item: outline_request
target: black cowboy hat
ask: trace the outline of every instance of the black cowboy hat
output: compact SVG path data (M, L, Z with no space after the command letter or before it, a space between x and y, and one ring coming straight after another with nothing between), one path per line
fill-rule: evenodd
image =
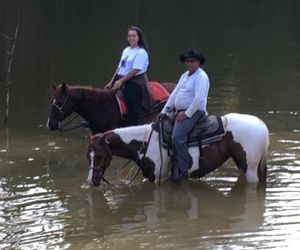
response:
M199 61L200 65L205 63L206 59L203 55L200 54L196 51L192 49L190 50L185 54L183 54L179 55L179 58L181 62L185 62L188 58L195 59L198 61Z

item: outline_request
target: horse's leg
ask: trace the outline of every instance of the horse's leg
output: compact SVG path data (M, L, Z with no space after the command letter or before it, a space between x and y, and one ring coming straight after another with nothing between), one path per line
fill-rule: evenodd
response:
M245 149L242 145L234 143L233 150L232 158L236 164L240 171L245 177L247 182L257 182L258 180L257 169L259 164L260 158L259 156L258 158L259 152L256 151L258 150L250 150Z
M258 165L257 172L258 177L260 182L266 182L267 170L267 152L265 151L262 156Z
M267 165L266 162L266 151L264 150L259 150L260 147L257 148L255 150L246 152L245 150L241 151L235 152L233 156L232 157L238 167L242 173L243 174L245 175L246 181L251 183L256 182L265 182L266 180Z
M248 164L247 169L245 175L247 182L253 183L251 182L257 182L259 180L258 177L258 169L257 171L259 164L259 160L255 159L253 159L246 163Z
M256 138L258 139L255 144L254 141L250 151L247 156L248 168L247 167L246 177L248 182L258 181L261 182L266 182L267 166L267 152L269 143L268 132L266 129L266 133L262 133Z

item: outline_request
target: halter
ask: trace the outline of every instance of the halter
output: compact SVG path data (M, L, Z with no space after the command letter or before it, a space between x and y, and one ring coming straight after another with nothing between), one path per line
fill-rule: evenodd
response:
M72 118L70 118L65 124L63 121L64 116L63 111L63 109L68 100L72 98L71 97L70 95L67 95L62 105L60 106L59 107L56 103L52 103L50 106L50 107L54 107L60 114L62 119L63 120L59 122L59 126L58 130L61 132L66 132L82 127L88 128L88 127L92 129L90 125L97 117L97 113L93 115L90 119L86 119L79 124L66 128L68 125L80 116L78 113Z
M55 109L59 111L60 115L63 117L64 113L63 115L63 108L67 102L69 98L69 95L67 95L62 105L60 106L58 106L55 102L50 105L50 106L55 108Z
M143 142L140 148L137 152L137 157L135 161L138 167L138 169L131 180L130 180L129 184L131 184L135 179L141 170L141 165L140 167L141 161L144 157L145 158L149 145L150 140L151 140L154 129L153 126L147 141L148 142L144 141ZM109 181L105 179L104 175L105 171L101 171L102 167L101 166L104 162L106 158L104 157L103 157L101 162L98 166L94 166L94 162L93 162L95 154L95 152L93 149L90 153L90 154L92 161L89 168L89 172L87 180L90 184L92 179L94 169L95 170L100 170L100 181L102 180L108 184L114 186ZM108 145L106 142L104 142L106 150L111 155ZM122 168L126 167L129 164L131 160L129 160ZM142 154L142 157L139 157L140 154ZM141 152L144 151L143 153Z
M62 105L60 106L59 107L56 103L52 103L50 106L50 107L54 107L60 114L62 119L62 121L59 122L59 131L61 132L65 132L73 130L80 127L88 127L89 123L88 121L81 122L81 124L73 126L73 127L66 128L70 123L79 117L79 114L77 114L67 122L64 125L63 121L64 116L63 109L65 105L70 98L70 97L71 96L67 95Z
M100 170L100 183L102 179L105 183L106 183L113 186L104 176L105 170L102 170L102 166L106 158L104 157L103 156L102 160L98 166L95 166L94 163L95 150L94 149L90 152L91 160L91 167L88 168L89 170L87 181L89 183L91 183L93 175L93 171L96 170ZM110 155L112 155L111 154L108 148L108 146L105 142L105 146Z

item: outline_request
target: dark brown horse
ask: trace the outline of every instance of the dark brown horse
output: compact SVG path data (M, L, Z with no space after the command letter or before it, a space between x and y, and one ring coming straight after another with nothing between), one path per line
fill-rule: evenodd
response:
M120 111L118 102L115 93L111 90L102 89L82 86L69 86L64 83L58 86L53 86L53 97L48 120L47 125L51 131L60 130L64 129L63 121L74 112L83 118L87 122L87 126L95 133L98 132L102 132L119 127L123 127L126 125L126 121L122 117ZM142 115L140 124L151 122L161 110L164 105L164 101L155 106L152 111ZM175 83L163 83L162 85L170 94L175 87Z

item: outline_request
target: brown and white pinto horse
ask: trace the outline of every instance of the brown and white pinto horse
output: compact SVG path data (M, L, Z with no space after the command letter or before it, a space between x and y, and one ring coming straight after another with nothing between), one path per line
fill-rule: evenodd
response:
M203 146L203 158L205 168L199 171L199 147L190 147L189 152L192 157L193 162L192 166L189 170L190 177L201 177L208 173L213 171L222 165L227 159L232 158L240 170L245 176L248 182L266 182L267 165L266 160L269 141L269 134L268 129L264 122L254 116L243 114L231 113L221 117L226 131L221 141ZM159 131L154 124L122 128L95 135L89 134L89 142L87 148L87 156L89 163L89 173L87 181L92 186L99 186L104 174L114 155L133 160L137 163L143 174L151 182L158 182L167 178L170 176L170 157L166 149L161 147L159 141Z
M88 127L95 133L98 132L102 132L119 127L123 127L127 124L121 115L118 102L115 93L111 90L82 86L74 86L63 84L57 86L53 86L53 94L47 125L51 131L62 130L64 126L63 121L74 112L81 116L88 123ZM164 101L154 108L152 112L148 113L141 117L141 124L143 124L151 122L161 110L164 105ZM175 83L162 83L161 85L167 92L171 93L175 87Z

